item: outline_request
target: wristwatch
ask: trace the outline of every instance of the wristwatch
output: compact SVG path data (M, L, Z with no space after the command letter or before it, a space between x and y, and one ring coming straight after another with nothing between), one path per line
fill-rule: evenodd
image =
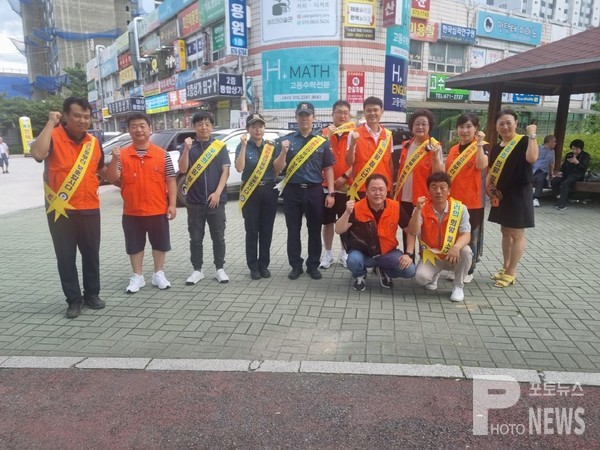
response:
M413 253L406 253L404 254L410 257L410 258L414 260L415 258L415 252L411 252Z

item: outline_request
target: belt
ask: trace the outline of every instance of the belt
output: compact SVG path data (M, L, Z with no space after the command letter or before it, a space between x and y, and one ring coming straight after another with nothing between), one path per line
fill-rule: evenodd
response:
M289 186L293 186L297 187L301 189L305 189L312 188L318 186L322 186L322 184L320 183L288 183Z
M272 181L260 181L258 184L258 186L265 186L274 185L274 182Z

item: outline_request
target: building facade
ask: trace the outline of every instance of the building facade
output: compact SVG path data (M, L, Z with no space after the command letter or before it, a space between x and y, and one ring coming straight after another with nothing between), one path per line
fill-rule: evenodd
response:
M595 27L600 25L600 0L488 0L488 4L510 12L521 13L530 16L572 25L577 27L584 28Z

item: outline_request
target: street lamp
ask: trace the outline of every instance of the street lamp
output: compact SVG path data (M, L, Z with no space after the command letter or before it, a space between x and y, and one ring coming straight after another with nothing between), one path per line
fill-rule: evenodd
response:
M105 50L105 46L101 45L96 45L95 48L96 59L96 63L98 70L98 77L99 83L98 88L99 104L100 105L99 110L99 121L102 125L104 120L103 113L103 106L104 100L103 95L104 93L102 76L100 66L100 56L101 52Z

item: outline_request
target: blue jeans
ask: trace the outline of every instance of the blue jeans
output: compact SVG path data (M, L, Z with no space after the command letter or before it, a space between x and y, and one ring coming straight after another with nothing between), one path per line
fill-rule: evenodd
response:
M392 278L412 278L416 271L415 264L413 263L405 269L400 269L399 264L399 260L403 253L399 249L395 249L387 253L373 258L366 255L357 250L349 250L347 262L347 267L351 272L354 278L367 275L367 268L379 267L387 275Z

